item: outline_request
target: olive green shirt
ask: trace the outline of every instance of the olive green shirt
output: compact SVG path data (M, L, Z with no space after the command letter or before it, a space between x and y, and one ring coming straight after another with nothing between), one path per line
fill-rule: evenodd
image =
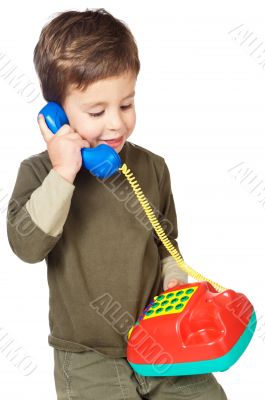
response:
M93 350L110 357L126 357L127 339L127 332L149 302L166 287L170 279L179 279L187 281L187 276L179 267L158 238L125 176L119 171L109 178L104 180L97 178L82 166L73 183L69 182L53 169L47 150L21 161L14 189L8 204L7 221L8 240L12 250L23 262L36 263L45 259L49 289L49 316L50 334L47 340L51 346L64 350L78 352ZM178 234L175 207L171 187L169 171L164 158L142 147L127 141L119 154L122 160L132 171L155 214L174 246L178 249L177 238Z

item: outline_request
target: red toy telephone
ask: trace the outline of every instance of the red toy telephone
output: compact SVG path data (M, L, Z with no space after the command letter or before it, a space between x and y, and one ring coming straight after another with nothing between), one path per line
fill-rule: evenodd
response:
M238 360L250 342L256 326L256 316L253 307L244 294L237 293L232 290L228 290L218 293L208 281L183 285L166 291L157 296L145 309L134 326L129 330L128 337L127 358L132 367L137 373L147 376L162 376L199 374L226 370Z

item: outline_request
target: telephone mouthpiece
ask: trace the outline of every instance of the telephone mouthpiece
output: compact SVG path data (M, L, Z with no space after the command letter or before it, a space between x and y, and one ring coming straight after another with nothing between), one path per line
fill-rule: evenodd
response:
M116 151L110 146L103 143L93 148L81 148L82 158L82 165L91 172L91 174L96 176L102 179L108 178L113 175L117 171L118 171L121 166L121 159Z

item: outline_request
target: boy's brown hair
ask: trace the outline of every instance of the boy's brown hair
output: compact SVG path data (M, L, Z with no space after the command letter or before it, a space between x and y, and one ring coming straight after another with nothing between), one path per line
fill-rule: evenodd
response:
M137 78L140 68L140 64L136 42L131 32L124 22L115 18L103 8L92 10L87 9L83 12L75 11L66 11L59 14L43 27L37 44L34 50L34 65L39 78L43 95L46 101L53 101L63 103L71 85L80 90L85 90L88 85L102 79L121 75L127 72L133 72Z

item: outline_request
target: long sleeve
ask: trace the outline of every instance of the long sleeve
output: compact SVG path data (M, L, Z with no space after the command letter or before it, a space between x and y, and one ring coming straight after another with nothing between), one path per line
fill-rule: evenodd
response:
M61 233L69 211L72 196L75 186L63 178L58 172L53 169L51 169L41 186L36 189L31 195L30 199L26 202L26 208L35 224L46 233L55 237Z
M159 221L172 245L178 250L181 256L182 256L178 246L177 239L178 235L177 218L171 184L170 174L166 162L164 162L164 168L159 186L160 194L160 210L161 214L159 217ZM156 239L160 256L162 268L162 273L163 285L165 289L167 284L171 279L179 279L187 282L188 277L186 273L179 267L176 261L170 254L161 241L157 236Z
M34 263L42 261L53 248L61 237L62 233L61 229L56 231L55 226L58 220L53 224L48 222L41 227L37 225L44 219L39 217L42 211L42 207L45 201L51 208L54 207L53 202L55 198L54 192L50 192L46 190L52 186L48 184L51 179L56 178L54 172L50 171L42 182L32 166L32 165L22 161L19 168L14 188L8 204L7 215L7 234L9 243L12 250L21 260L30 263ZM57 183L63 184L69 188L69 182L63 179L57 179ZM39 204L36 200L41 191L43 199ZM47 233L50 228L52 234ZM55 231L58 235L54 236ZM47 207L45 214L47 216ZM31 199L32 193L34 198ZM31 210L32 214L29 212ZM49 214L54 215L54 213Z

